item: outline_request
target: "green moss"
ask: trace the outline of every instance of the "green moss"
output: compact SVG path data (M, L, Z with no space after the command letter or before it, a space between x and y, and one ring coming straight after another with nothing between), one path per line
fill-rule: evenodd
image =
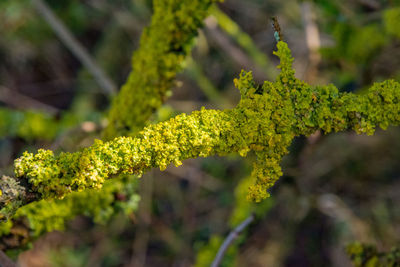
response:
M104 136L108 139L121 135L132 135L143 128L151 116L162 104L167 96L167 92L171 89L176 73L182 69L182 64L192 45L192 41L207 14L208 9L213 0L156 0L154 3L154 12L150 26L144 30L141 39L140 47L134 54L132 60L132 71L127 81L114 101L109 114L109 125L105 131Z
M152 167L158 167L163 170L172 162L178 167L184 159L209 156L217 154L221 155L236 152L243 156L252 150L257 157L252 175L256 181L249 189L249 198L258 201L269 196L268 190L282 174L279 164L283 155L288 152L288 147L295 136L308 135L321 128L325 133L352 129L359 133L373 134L377 125L383 128L400 123L400 84L391 80L374 84L367 93L360 95L341 93L332 85L313 87L295 78L292 66L293 59L286 43L279 42L275 53L281 60L279 67L281 71L275 82L266 82L261 86L256 85L250 72L242 72L239 79L235 79L235 84L241 93L241 100L235 109L220 111L203 109L190 115L182 114L164 122L148 126L135 137L120 137L108 142L96 141L94 145L75 153L62 153L58 156L47 150L40 150L35 154L25 152L23 156L15 161L16 176L27 179L35 191L41 193L43 198L62 197L73 191L81 191L87 188L100 188L106 179L118 173L140 174Z

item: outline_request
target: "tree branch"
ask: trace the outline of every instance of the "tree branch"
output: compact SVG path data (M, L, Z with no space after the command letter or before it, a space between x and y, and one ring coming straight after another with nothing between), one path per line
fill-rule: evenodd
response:
M249 198L258 201L268 196L268 190L282 174L279 164L283 155L288 154L288 149L294 137L302 135L308 136L320 128L325 133L353 129L358 133L373 134L376 126L386 129L390 125L400 125L400 84L391 80L374 84L365 95L341 93L333 85L313 87L295 78L290 50L285 42L278 42L278 49L274 54L280 57L281 62L279 66L281 70L276 82L265 82L262 86L256 85L250 73L242 72L239 79L235 79L235 84L241 93L241 102L233 109L221 111L204 109L194 112L190 115L183 114L164 122L148 126L134 138L130 137L119 137L107 142L96 140L92 146L75 153L62 153L56 157L51 150L39 150L36 154L25 152L22 157L15 160L15 171L19 184L5 178L6 184L0 188L16 188L18 194L14 193L10 197L0 198L1 217L9 217L15 209L34 199L51 198L61 198L73 191L81 191L87 188L100 188L105 180L117 174L141 174L154 166L164 170L170 162L179 167L184 159L238 153L242 156L253 150L257 157L252 175L256 182L250 187ZM18 200L9 207L14 198Z

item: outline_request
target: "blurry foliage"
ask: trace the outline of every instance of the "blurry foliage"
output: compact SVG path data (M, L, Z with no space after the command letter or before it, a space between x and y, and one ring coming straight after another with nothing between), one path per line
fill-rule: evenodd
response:
M4 108L0 109L0 115L1 119L0 124L0 136L5 137L9 136L13 137L15 136L20 137L26 140L31 140L40 139L49 140L53 139L57 132L57 124L52 116L45 113L41 113L33 111L21 112Z
M395 247L390 251L386 253L378 252L375 246L371 245L367 245L356 242L347 246L346 250L350 257L355 267L393 267L400 266L400 249Z
M47 42L55 36L51 29L44 20L40 19L29 0L16 0L14 1L1 1L0 6L1 11L0 16L2 23L0 26L0 31L5 34L1 38L7 38L7 41L13 41L13 39L21 39L29 42L32 46L37 46ZM87 18L87 11L81 1L75 0L60 0L55 1L48 1L49 5L55 12L66 24L68 28L78 35L89 26ZM96 13L91 12L90 16L96 16Z
M385 11L383 15L385 29L387 33L392 35L398 38L400 38L400 8L398 7L396 8L392 8Z
M18 111L6 108L0 108L0 137L4 138L7 137L18 137L27 141L40 140L51 141L61 134L85 121L100 122L100 113L92 112L89 114L75 114L72 112L64 112L60 119L55 118L54 116L47 113L34 110L26 111Z
M377 2L379 10L374 10L370 11L361 7L354 3L346 3L343 1L332 1L316 0L317 6L321 10L324 15L319 20L321 23L321 28L331 33L336 45L330 47L322 48L322 54L330 65L331 69L336 70L336 79L340 87L344 87L351 91L355 90L353 83L355 83L356 88L362 88L369 85L373 79L369 76L373 67L378 67L383 68L384 66L376 66L376 62L381 65L386 64L386 72L377 73L379 79L384 79L390 77L399 77L400 73L398 71L400 63L396 58L389 58L385 56L386 51L390 52L399 42L400 30L399 26L400 16L399 8L397 7L400 3L397 1L389 1ZM385 61L382 60L383 56Z
M215 16L216 19L221 28L245 51L251 58L254 62L260 66L265 72L267 77L271 79L276 75L277 71L271 63L269 58L259 49L249 35L241 29L239 25L234 21L230 17L215 6L211 10L211 15Z
M83 267L87 266L88 262L88 258L90 257L90 249L87 247L83 247L79 249L75 249L68 247L63 247L57 251L51 251L49 254L49 263L50 261L53 266L66 266Z

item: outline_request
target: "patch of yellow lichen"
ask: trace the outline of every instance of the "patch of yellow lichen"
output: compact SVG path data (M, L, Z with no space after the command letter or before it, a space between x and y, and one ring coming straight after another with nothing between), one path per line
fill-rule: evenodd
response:
M256 85L250 72L242 72L239 78L234 81L241 94L241 100L235 109L222 111L201 109L189 115L183 114L164 122L149 126L134 137L119 137L107 142L97 140L94 145L75 153L62 153L58 156L47 150L40 150L35 154L25 152L23 156L15 161L16 176L27 178L34 190L40 192L44 198L53 197L61 197L72 191L80 191L87 188L98 188L112 175L121 173L140 174L152 167L157 167L163 170L172 162L178 167L184 159L236 152L243 156L252 151L257 157L252 175L256 182L249 188L249 198L258 201L269 196L268 190L282 174L280 163L281 159L288 151L288 147L295 136L308 135L321 128L325 133L353 129L358 133L373 134L376 126L386 129L390 125L398 125L400 121L400 84L391 80L374 84L366 94L360 95L341 93L332 85L313 87L295 78L292 63L293 59L286 43L279 42L275 53L280 59L280 73L275 82L266 82L262 85Z

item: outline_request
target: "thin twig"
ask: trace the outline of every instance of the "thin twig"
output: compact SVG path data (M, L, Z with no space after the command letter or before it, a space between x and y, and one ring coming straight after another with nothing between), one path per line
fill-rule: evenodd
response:
M220 264L227 250L232 243L239 235L254 219L254 215L253 214L246 219L238 226L232 231L230 233L221 246L218 251L218 252L211 265L211 267L218 267Z
M276 17L271 17L272 25L272 26L274 30L274 36L277 42L282 41L283 41L283 37L280 26Z
M44 1L40 0L31 0L37 10L43 17L58 37L62 40L65 45L82 63L94 77L99 85L103 90L105 94L110 95L114 95L116 92L116 86L113 82L94 61L89 54L85 48L77 41L71 33L62 22L58 19L54 13L47 5Z

